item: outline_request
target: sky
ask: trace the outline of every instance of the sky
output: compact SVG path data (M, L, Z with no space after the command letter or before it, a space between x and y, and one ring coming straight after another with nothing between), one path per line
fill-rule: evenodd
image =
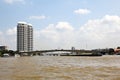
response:
M115 48L119 46L120 46L120 4L119 6L120 0L0 0L0 45L3 45L8 46L8 49L16 50L16 29L17 23L21 21L29 23L33 25L34 33L34 43L33 41L34 46L34 50L51 49L71 49L71 47L75 47L77 49L88 49L109 48Z

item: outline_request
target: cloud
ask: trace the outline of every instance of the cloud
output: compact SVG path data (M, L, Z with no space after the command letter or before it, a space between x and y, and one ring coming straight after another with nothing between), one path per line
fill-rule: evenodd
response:
M3 34L0 30L0 35L2 35Z
M91 11L87 9L77 9L79 10L75 10L74 13L76 14L80 14L84 15L85 14L89 14Z
M75 28L68 22L59 22L56 24L50 24L45 28L41 30L37 31L40 33L36 34L40 36L38 37L36 37L35 44L36 42L35 46L37 46L36 49L44 49L59 48L57 47L63 48L67 48L67 49L73 46L77 48L78 49L89 49L104 48L108 48L112 47L112 48L116 47L120 45L119 41L120 41L119 35L120 33L120 17L118 16L110 15L106 15L99 19L91 20L90 20L85 24L78 29L79 28Z
M114 34L119 33L120 29L119 25L120 26L119 20L120 22L120 17L118 16L113 16L107 15L102 18L103 19L90 20L83 26L80 28L82 31L85 31L85 33L91 33L95 35L95 34L102 38L102 37L110 34Z
M20 2L21 3L25 3L25 0L4 0L6 3L11 4L18 2L19 3Z
M73 42L73 39L72 38L74 29L70 23L66 22L59 22L56 24L50 24L45 28L41 30L37 31L36 30L37 34L35 34L40 36L38 37L37 35L35 42L35 46L40 46L36 48L37 50L37 48L44 49L48 49L61 47L65 48L63 47L67 48L69 45L70 47ZM42 45L39 45L40 44Z
M74 30L72 26L67 22L59 22L55 25L56 24L49 24L48 27L44 28L46 29L41 30L41 34L45 36L43 37L49 38L50 40L50 38L54 41L58 40L60 35L67 32L72 31Z
M6 31L7 35L16 35L17 30L15 26L14 28L9 29Z
M95 48L96 46L96 48L107 47L119 46L120 45L119 43L120 37L119 39L120 29L120 25L119 21L120 23L120 18L119 16L109 15L105 15L103 18L94 20L89 20L84 26L80 27L80 29L79 33L82 33L83 36L82 36L85 41L88 42L88 43L90 46Z
M42 15L43 16L30 16L29 19L41 19L39 20L43 19L46 19L46 16Z
M3 32L0 32L0 45L3 45L8 47L8 49L16 50L16 27L12 28L11 28Z
M56 26L57 29L64 30L73 30L73 27L69 24L71 23L65 22L58 22L58 24Z

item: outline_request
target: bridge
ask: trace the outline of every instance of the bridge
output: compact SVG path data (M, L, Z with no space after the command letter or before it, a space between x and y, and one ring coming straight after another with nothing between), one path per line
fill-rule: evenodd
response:
M40 55L47 54L49 52L68 52L72 54L73 53L78 54L87 53L91 53L91 50L73 50L61 49L55 49L53 50L41 50L37 51L25 52L18 52L22 55L25 55L23 54L30 55Z

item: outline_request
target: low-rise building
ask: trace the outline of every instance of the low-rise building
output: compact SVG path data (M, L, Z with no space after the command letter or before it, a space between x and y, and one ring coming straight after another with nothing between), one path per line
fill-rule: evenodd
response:
M0 50L7 50L7 46L0 46Z

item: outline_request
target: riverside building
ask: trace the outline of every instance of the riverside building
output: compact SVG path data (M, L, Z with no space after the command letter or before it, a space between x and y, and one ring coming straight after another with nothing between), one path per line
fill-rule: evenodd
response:
M28 52L33 50L33 29L31 24L27 24L26 22L18 22L17 27L17 51L22 52Z
M0 46L0 51L5 50L7 50L7 46Z

